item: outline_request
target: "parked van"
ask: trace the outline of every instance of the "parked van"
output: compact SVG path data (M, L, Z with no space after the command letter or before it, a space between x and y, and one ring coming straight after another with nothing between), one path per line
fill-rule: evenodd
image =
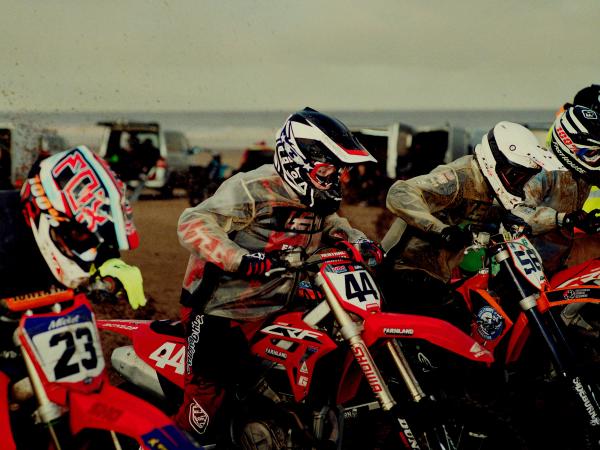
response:
M99 122L98 125L106 127L98 152L109 164L119 177L133 187L138 186L143 181L144 187L157 190L165 197L171 196L175 187L186 187L190 156L193 152L184 134L178 131L163 131L159 124L154 122L129 122L115 121L113 122Z
M380 167L380 172L390 179L407 178L427 173L439 164L446 163L468 154L468 134L464 128L447 125L439 127L414 127L397 122L386 127L370 128L355 128L351 130L358 139L376 158Z

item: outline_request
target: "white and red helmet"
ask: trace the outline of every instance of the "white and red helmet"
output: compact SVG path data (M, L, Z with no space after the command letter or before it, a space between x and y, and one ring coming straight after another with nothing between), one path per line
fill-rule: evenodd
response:
M106 162L83 145L51 156L35 164L21 190L21 201L26 223L30 226L37 246L56 279L67 287L76 288L87 281L92 264L98 266L107 259L118 256L120 250L135 249L140 241L131 217L131 208L125 196L124 185L109 168Z
M275 168L282 178L298 196L302 203L322 215L330 214L338 210L342 198L340 176L342 170L349 166L367 162L376 162L376 160L352 134L344 124L336 119L309 108L306 108L289 116L277 136L274 162Z
M512 209L525 200L524 185L535 175L543 169L548 171L565 170L559 160L548 150L540 146L536 137L530 130L519 124L503 121L494 126L482 139L481 143L476 146L474 153L484 176L493 190L496 197L505 209Z

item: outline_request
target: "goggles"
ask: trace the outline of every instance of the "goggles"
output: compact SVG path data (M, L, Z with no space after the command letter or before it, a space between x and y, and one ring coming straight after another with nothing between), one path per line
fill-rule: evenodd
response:
M590 147L582 147L578 146L577 157L579 158L588 165L592 167L596 167L600 166L600 146Z

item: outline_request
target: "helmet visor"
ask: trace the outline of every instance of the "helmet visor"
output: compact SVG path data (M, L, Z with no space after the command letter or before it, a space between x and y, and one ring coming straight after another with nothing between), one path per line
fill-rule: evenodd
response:
M328 190L333 185L339 184L341 174L344 169L343 168L339 168L335 165L328 163L316 163L313 168L309 173L309 179L318 190Z
M523 187L532 177L541 171L541 167L535 168L530 168L508 164L504 164L497 169L498 174L502 183L511 194L523 197Z

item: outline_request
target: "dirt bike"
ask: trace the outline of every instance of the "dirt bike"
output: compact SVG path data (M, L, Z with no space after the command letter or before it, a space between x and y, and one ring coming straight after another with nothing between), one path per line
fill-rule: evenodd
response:
M4 450L27 449L50 449L54 450L126 448L163 449L197 449L163 412L144 401L109 384L107 372L94 316L89 299L85 292L77 292L69 289L46 291L2 300L4 324L10 318L17 322L14 338L20 357L15 353L11 366L12 378L0 370L0 447Z
M552 444L567 449L569 444L581 449L583 445L593 448L600 448L600 393L595 377L583 370L565 330L564 324L556 316L563 305L585 302L599 302L593 287L576 284L584 279L573 279L563 287L553 288L545 277L540 256L527 237L522 233L523 228L507 226L491 237L489 233L477 233L472 248L485 248L483 269L456 287L474 316L471 335L483 347L493 352L500 363L495 366L504 372L499 384L512 385L509 391L489 384L483 387L513 408L518 400L528 399L546 405L556 403L556 407L564 413L566 406L574 406L580 411L560 423L567 431L551 435L553 440L562 435L569 442L558 445L556 440ZM522 409L530 429L534 429L531 410ZM478 374L479 379L486 379L485 374ZM561 420L559 413L551 419ZM581 442L573 443L580 436ZM539 408L533 414L540 414Z
M478 449L521 448L521 442L498 416L483 409L454 402L443 404L424 392L402 349L410 340L423 340L474 363L491 363L493 359L489 352L456 327L439 319L413 315L381 312L382 299L379 288L354 247L347 243L323 249L307 257L289 259L287 273L296 273L291 299L301 299L301 310L295 310L292 306L261 323L249 322L241 325L249 339L252 352L265 365L265 378L283 400L273 409L254 397L237 396L230 420L228 441L236 448L295 449L341 448ZM153 395L163 407L182 395L185 354L185 343L179 321L99 320L99 329L116 332L130 339L133 345L115 349L111 358L113 366L142 395ZM270 429L260 438L245 434L253 423Z

